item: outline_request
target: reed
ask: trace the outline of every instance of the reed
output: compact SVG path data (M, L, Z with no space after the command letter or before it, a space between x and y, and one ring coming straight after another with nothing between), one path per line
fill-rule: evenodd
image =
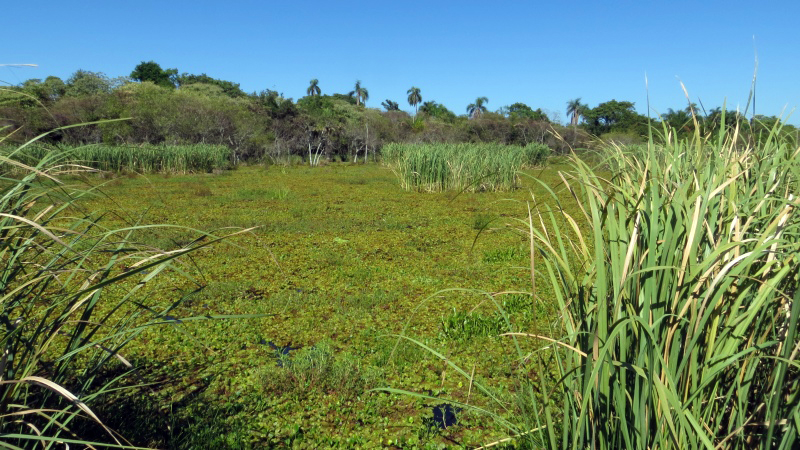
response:
M800 376L798 322L800 311L800 149L793 140L781 139L780 123L759 143L741 139L738 128L722 130L715 136L700 136L631 148L613 145L605 149L605 159L595 168L573 154L570 169L561 173L564 187L580 205L579 216L570 215L560 203L556 188L542 184L552 195L545 199L533 199L519 228L530 236L532 294L538 303L555 303L560 311L554 336L510 330L502 335L513 341L521 372L516 406L495 397L490 387L474 380L469 370L457 366L442 353L408 336L399 336L431 352L491 400L494 409L452 403L489 415L508 428L511 436L485 445L484 449L513 441L532 448L579 449L795 449L800 427ZM538 352L524 353L521 339L541 342ZM531 373L555 375L555 382L535 382L527 378ZM386 387L384 391L429 398L423 395ZM493 294L484 293L501 310Z
M162 302L144 301L146 286L157 281L159 275L169 272L171 277L180 277L184 270L172 270L177 258L220 239L194 230L204 241L196 240L181 248L165 251L137 245L135 235L149 231L155 226L134 225L119 229L105 229L99 220L103 215L81 211L80 199L91 192L88 188L66 185L55 175L63 169L62 155L55 152L44 153L32 166L20 160L31 158L26 149L36 142L30 142L0 156L3 171L0 175L0 443L3 448L51 448L57 443L89 446L98 444L84 441L73 431L88 426L103 432L105 445L130 446L123 438L107 428L91 408L92 402L109 390L115 381L103 382L109 368L124 374L133 367L122 354L123 348L142 331L154 325L178 320L169 314L181 303L180 298L166 299Z
M78 146L74 147L52 146L36 143L26 146L22 151L12 147L3 149L3 155L14 151L16 159L35 166L37 161L47 158L52 161L57 159L62 164L71 164L105 171L147 173L182 173L207 172L226 169L231 166L231 150L224 146L200 144L188 145L111 146L100 144Z
M550 448L650 448L673 449L716 448L792 448L796 443L800 419L797 319L800 312L800 148L780 138L780 124L758 147L741 141L737 129L724 130L712 137L677 140L630 149L617 146L607 148L608 177L573 157L572 171L563 174L565 184L582 207L583 217L571 217L556 206L534 205L527 225L532 237L532 253L543 258L546 270L538 275L554 287L565 337L551 348L563 379L536 410L537 440ZM581 221L589 224L588 230L576 225Z
M523 147L494 144L410 144L392 143L385 146L382 151L383 159L392 169L398 177L403 189L431 192L437 192L449 190L468 191L508 191L516 188L518 184L518 172L529 165L541 163L549 153L538 146Z

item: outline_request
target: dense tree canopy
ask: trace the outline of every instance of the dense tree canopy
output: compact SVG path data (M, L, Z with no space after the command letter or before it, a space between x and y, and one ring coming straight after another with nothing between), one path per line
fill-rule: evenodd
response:
M524 103L518 102L502 108L497 112L513 120L525 119L539 121L544 121L549 122L549 119L545 113L539 108L534 110Z
M584 110L583 115L587 123L587 129L593 134L598 135L610 132L619 132L632 131L638 134L642 134L642 131L646 129L648 122L648 118L637 113L634 109L634 102L611 100L600 104L594 108Z
M456 114L451 111L443 105L438 103L435 101L429 101L423 103L419 110L421 112L433 118L445 121L451 122L456 119Z
M169 69L165 70L157 63L153 61L145 62L144 61L137 65L130 74L130 78L140 82L149 81L159 86L164 87L174 88L176 84L176 80L175 79L178 73L178 69Z
M204 84L216 86L220 89L223 94L232 98L243 97L247 95L244 91L242 91L239 84L229 81L212 78L204 73L196 75L184 73L179 76L175 77L175 83L182 88L195 84Z

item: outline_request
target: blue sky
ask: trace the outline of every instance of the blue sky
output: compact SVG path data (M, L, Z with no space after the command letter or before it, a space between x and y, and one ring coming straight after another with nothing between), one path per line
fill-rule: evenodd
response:
M728 109L744 108L750 89L756 50L758 54L757 114L778 115L800 106L800 34L797 30L800 1L609 1L605 2L447 1L322 1L122 2L104 0L76 2L15 2L5 6L0 63L37 63L38 69L0 67L0 80L11 84L55 74L65 79L77 69L99 71L113 77L129 74L139 62L153 60L162 66L238 82L246 92L273 89L295 99L304 96L310 79L318 77L323 93L348 93L358 78L369 91L368 106L377 107L388 97L408 109L406 90L418 85L424 101L435 100L460 115L478 96L488 96L490 110L521 101L564 122L566 101L579 97L590 106L612 99L634 101L639 112L647 113L645 75L649 81L650 105L658 113L687 106L679 81L684 81L693 102L699 98L707 109L722 105L727 99ZM800 123L800 113L795 113L789 122Z

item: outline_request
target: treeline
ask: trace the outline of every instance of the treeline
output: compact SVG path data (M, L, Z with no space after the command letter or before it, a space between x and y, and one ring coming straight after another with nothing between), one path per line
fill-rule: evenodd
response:
M626 142L642 140L648 133L649 118L637 113L632 102L611 100L591 108L577 99L566 103L570 125L554 124L545 113L520 102L490 112L487 107L488 99L482 96L467 108L467 114L459 115L436 101L423 101L421 89L413 87L408 92L408 103L416 109L414 116L400 110L399 103L389 99L382 102L383 109L364 107L370 94L358 81L352 93L323 95L318 80L312 80L306 96L295 101L271 90L246 94L237 83L213 78L204 74L179 74L177 69L163 69L155 62L142 62L127 77L111 78L101 73L79 70L65 81L55 76L32 80L0 90L0 128L14 140L23 141L58 127L76 124L104 121L98 124L65 129L48 135L48 141L74 145L97 143L112 145L162 144L171 145L198 144L225 145L240 159L303 157L322 155L326 160L359 160L378 152L388 142L452 143L477 142L522 145L536 143L548 145L555 153L591 146L599 136ZM724 122L728 125L770 127L779 120L773 117L762 117L750 122L739 113L718 109L703 113L693 105L684 110L669 110L662 118L676 133L693 133L698 125L703 133L711 133ZM787 126L786 132L796 133L795 127ZM699 122L692 119L692 110Z

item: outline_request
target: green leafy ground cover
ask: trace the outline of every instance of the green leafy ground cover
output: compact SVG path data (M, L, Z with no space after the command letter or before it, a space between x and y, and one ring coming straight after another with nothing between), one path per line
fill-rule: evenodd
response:
M260 227L252 233L193 254L182 267L197 283L165 277L148 287L154 299L168 291L204 288L190 297L159 327L154 327L126 348L125 356L139 369L125 383L155 383L110 397L98 411L108 424L139 445L175 448L256 446L434 448L445 446L474 446L492 442L509 434L489 417L466 411L459 413L459 424L440 430L433 421L433 407L452 399L488 409L523 427L524 422L515 392L522 383L548 383L548 374L530 370L515 358L511 339L495 336L509 327L494 305L504 305L512 329L549 335L557 313L542 282L536 298L520 293L492 296L479 293L530 292L530 272L527 236L513 230L515 219L527 217L527 200L547 197L538 183L523 177L524 189L502 193L419 193L402 191L392 171L378 165L333 165L318 168L253 166L222 173L173 176L121 177L105 183L102 195L83 206L112 213L105 220L175 224L213 232L228 227ZM473 368L473 377L492 387L492 393L481 393L433 354L404 339L396 347L399 332L419 341L462 367ZM145 244L169 249L200 236L190 232L155 229L139 238ZM240 314L265 313L266 318L185 322L179 318L207 314ZM384 386L428 393L434 400L369 391ZM557 165L529 173L551 187L558 185ZM519 341L530 352L542 342ZM560 196L566 209L576 208L567 195Z

